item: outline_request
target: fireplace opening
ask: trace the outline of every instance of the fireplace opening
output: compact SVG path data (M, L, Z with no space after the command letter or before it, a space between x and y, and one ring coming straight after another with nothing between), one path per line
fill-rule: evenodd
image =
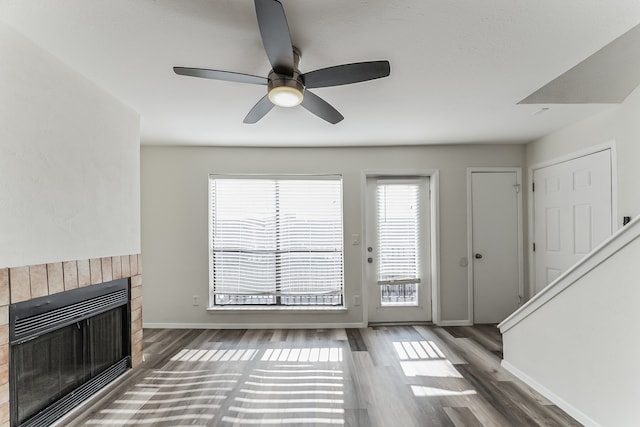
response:
M131 367L130 332L129 279L122 279L10 305L10 324L11 426L46 426L62 416Z

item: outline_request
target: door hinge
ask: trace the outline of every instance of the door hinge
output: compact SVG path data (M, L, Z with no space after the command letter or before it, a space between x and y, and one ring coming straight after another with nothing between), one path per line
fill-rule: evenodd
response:
M533 243L533 252L537 251L536 250L536 245L537 244Z
M532 192L535 192L535 182L533 182L532 185Z

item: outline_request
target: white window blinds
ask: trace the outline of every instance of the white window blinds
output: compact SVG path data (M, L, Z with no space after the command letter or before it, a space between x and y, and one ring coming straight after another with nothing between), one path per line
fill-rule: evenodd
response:
M378 284L383 285L420 283L420 277L420 245L419 241L420 231L420 206L419 199L420 183L393 182L389 181L384 182L380 181L377 186L378 243Z
M276 304L295 305L342 304L343 274L342 204L340 177L303 177L270 179L256 178L235 178L212 176L210 180L211 220L211 263L210 296L213 304Z

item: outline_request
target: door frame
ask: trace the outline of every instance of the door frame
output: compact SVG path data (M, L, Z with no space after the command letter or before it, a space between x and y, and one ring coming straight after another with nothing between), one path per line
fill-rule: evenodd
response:
M441 322L440 299L440 255L439 251L440 245L439 231L440 227L439 218L439 169L374 169L361 171L361 247L361 281L363 320L364 326L369 324L369 286L367 286L367 266L366 259L368 255L366 250L367 234L367 180L373 178L388 178L405 176L422 177L428 177L430 195L429 199L430 221L429 231L430 235L430 258L431 304L432 322L438 326Z
M527 300L531 298L535 293L535 262L532 242L533 243L535 239L535 220L534 211L535 207L532 183L534 174L536 170L563 163L600 152L610 150L611 170L611 222L612 220L611 229L613 234L622 227L622 219L618 220L618 205L617 160L616 143L614 139L609 141L567 154L548 160L534 164L528 167L527 200L528 207L527 211L528 217L528 268L529 272L528 277L529 282Z
M517 202L518 216L517 220L518 228L517 232L518 246L518 292L521 299L521 306L524 301L524 247L523 214L523 201L522 168L518 167L469 167L467 170L467 257L466 261L468 268L468 325L474 325L474 275L473 252L473 224L472 181L472 174L476 172L495 173L507 172L512 173L516 172L516 183L520 186L517 195Z

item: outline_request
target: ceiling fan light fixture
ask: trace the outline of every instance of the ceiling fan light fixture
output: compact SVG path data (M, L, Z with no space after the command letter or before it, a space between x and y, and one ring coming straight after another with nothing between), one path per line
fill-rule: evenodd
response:
M301 104L304 98L304 86L297 71L294 71L292 76L280 74L273 71L269 74L268 81L268 98L273 104L282 107L294 107Z
M281 107L294 107L300 104L303 100L304 96L302 91L296 87L286 86L278 86L270 89L268 93L269 100L274 104Z

